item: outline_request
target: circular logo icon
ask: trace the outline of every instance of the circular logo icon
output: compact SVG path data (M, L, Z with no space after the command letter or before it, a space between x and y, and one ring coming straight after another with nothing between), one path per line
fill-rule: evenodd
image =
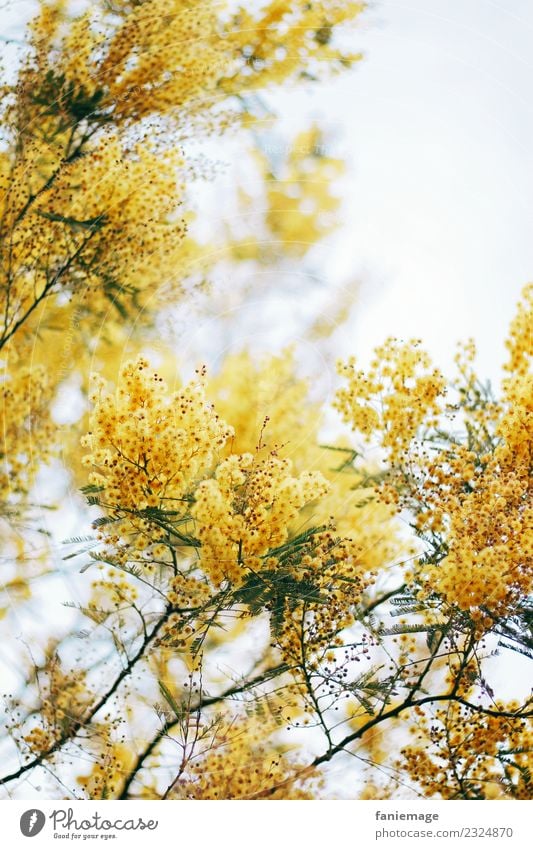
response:
M46 819L45 815L41 810L35 809L30 809L23 813L20 819L20 829L23 835L27 837L33 837L40 833L44 826Z

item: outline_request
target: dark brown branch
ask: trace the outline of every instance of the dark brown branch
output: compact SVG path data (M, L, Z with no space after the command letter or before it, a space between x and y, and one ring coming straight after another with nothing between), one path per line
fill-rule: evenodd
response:
M217 696L201 698L196 704L191 707L191 713L222 702L227 699L245 692L250 689L276 677L288 670L287 664L283 663L275 667L270 668L251 679L241 684L235 685ZM177 718L164 722L152 739L138 755L135 762L128 775L118 799L125 800L129 798L129 790L145 762L156 749L161 741L181 720Z
M462 697L450 693L437 696L429 696L413 701L409 699L398 705L385 714L381 714L373 718L355 732L347 736L332 748L314 760L310 766L315 767L332 759L335 755L344 750L346 746L360 738L373 727L383 721L394 718L404 711L413 708L436 702L456 702L475 712L479 712L485 715L500 718L504 717L518 719L533 718L533 710L521 713L517 712L493 710L479 705L472 704Z
M94 228L84 241L83 240L73 253L51 279L45 285L40 295L36 297L32 303L21 317L14 323L8 332L7 325L4 329L4 333L0 338L0 350L13 336L17 331L27 320L34 311L44 299L53 293L54 286L59 282L61 278L70 268L73 263L83 251L96 231Z
M394 589L389 591L378 597L366 606L363 611L363 615L367 615L382 604L386 602L387 600L404 591L406 587L406 584L402 584L402 585Z
M132 671L137 663L142 657L147 648L157 635L173 611L173 608L169 606L151 631L143 640L135 655L131 658L110 687L92 707L86 716L73 722L65 733L47 750L12 773L0 779L0 786L15 780L25 773L39 766L58 751L70 740L74 738L80 730L88 725L94 717L116 692L122 682Z

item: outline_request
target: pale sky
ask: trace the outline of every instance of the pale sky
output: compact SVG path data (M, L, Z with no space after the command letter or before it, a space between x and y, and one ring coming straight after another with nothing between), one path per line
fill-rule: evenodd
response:
M378 0L361 20L360 30L350 37L350 47L363 50L365 57L354 72L337 78L330 84L287 93L281 113L287 126L297 130L304 111L320 119L333 134L331 154L345 156L350 168L342 187L345 204L341 231L324 245L324 258L333 278L349 281L356 275L364 284L354 319L337 340L343 351L365 355L387 335L422 337L439 362L446 365L454 354L456 340L473 336L478 342L481 372L496 379L503 354L503 340L522 286L533 277L533 107L532 88L533 4L528 0L509 0L499 3L488 0Z
M484 0L421 0L416 2L384 1L376 3L361 41L367 58L359 67L355 81L339 80L337 84L349 100L350 143L355 163L350 224L353 240L341 257L349 265L351 257L370 270L378 283L378 290L358 317L355 332L357 345L373 343L383 330L397 335L422 335L441 356L458 337L472 335L478 340L482 365L490 375L496 373L502 351L501 341L523 284L533 277L533 111L532 86L533 4L528 0L509 0L497 3ZM370 20L382 23L371 27Z

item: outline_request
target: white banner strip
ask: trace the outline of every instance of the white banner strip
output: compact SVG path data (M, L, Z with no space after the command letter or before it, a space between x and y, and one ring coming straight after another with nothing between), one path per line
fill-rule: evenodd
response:
M345 849L393 849L430 849L434 847L493 847L497 849L530 849L532 845L533 804L527 801L465 802L428 801L319 801L305 802L261 801L243 802L159 801L119 802L39 801L33 806L31 802L3 801L0 810L2 817L2 845L6 847L29 847L41 849L75 843L79 845L109 846L125 849L140 847L213 847L217 849L252 849L286 847L295 840L306 849L325 849L338 845Z

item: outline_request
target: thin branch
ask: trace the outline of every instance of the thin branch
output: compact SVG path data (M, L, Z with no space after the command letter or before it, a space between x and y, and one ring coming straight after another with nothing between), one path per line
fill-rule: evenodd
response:
M142 658L147 648L157 635L174 610L170 605L151 631L143 640L136 654L131 658L110 687L93 706L86 716L75 721L70 725L68 730L54 744L41 754L12 773L0 778L0 785L13 781L30 770L39 766L63 747L67 742L75 737L81 729L89 725L94 717L116 692L122 682L133 670L138 661Z
M217 696L200 698L198 702L191 707L191 712L196 712L219 703L234 696L244 693L248 690L282 674L289 670L287 664L283 663L275 667L271 667L253 678L242 683L233 686ZM181 721L177 718L169 721L165 721L152 739L138 755L135 762L128 775L118 799L124 800L129 798L129 791L132 784L143 767L145 762L156 749L161 740Z

